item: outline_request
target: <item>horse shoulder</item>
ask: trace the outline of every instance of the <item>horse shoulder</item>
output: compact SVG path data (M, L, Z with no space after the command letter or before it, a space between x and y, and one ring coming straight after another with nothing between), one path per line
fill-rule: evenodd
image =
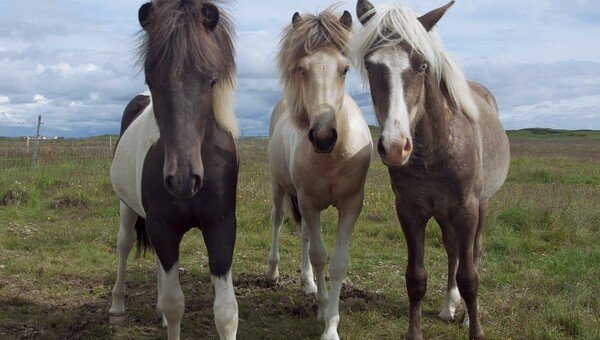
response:
M144 217L145 213L142 206L141 191L141 180L144 162L147 153L151 146L157 142L160 136L151 103L129 126L122 135L116 148L110 170L110 176L114 191L121 200L139 215Z
M346 109L349 121L349 131L352 135L352 141L358 143L359 148L361 149L366 146L372 147L372 136L368 125L360 108L353 98L348 94L346 92L344 100L344 105Z

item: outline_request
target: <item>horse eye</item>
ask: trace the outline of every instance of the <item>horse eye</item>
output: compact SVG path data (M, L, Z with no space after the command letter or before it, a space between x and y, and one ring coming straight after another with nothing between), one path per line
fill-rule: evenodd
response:
M302 67L298 67L297 70L298 74L303 77L305 75L305 71Z
M215 79L211 80L210 84L209 85L209 89L211 89L217 84L218 80L216 77Z
M419 72L421 73L425 71L426 70L428 66L427 63L422 63L419 68Z
M344 76L348 73L349 69L349 66L346 66L342 71L342 76Z

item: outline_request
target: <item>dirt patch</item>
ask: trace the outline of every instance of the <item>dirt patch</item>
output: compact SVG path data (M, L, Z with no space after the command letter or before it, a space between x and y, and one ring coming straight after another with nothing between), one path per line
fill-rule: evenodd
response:
M57 210L69 208L77 208L88 209L90 208L89 204L80 200L69 198L56 198L51 204L51 208Z
M14 189L10 189L12 190L9 190L5 193L0 201L0 205L5 206L9 206L21 204L25 204L28 200L28 196L26 192L20 190Z

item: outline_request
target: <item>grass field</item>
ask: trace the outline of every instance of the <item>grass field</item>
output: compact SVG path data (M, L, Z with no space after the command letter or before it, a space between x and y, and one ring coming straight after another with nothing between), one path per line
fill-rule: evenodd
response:
M156 314L155 260L151 257L129 260L127 309L129 313L125 322L117 326L108 325L108 312L116 271L116 238L118 227L118 202L112 191L108 176L109 158L105 155L41 164L35 172L25 168L0 169L0 288L0 338L51 339L134 339L167 338ZM600 339L600 140L595 132L533 133L529 131L510 132L512 159L508 180L493 200L484 233L484 252L480 273L480 304L482 325L489 339ZM287 221L281 235L281 279L276 286L266 285L262 280L270 243L270 189L266 159L266 140L247 140L240 143L241 165L238 192L238 232L233 271L240 316L238 339L318 339L325 326L316 319L316 304L313 298L302 295L299 280L300 241L295 231ZM408 308L404 276L406 257L405 241L395 215L387 170L374 155L367 182L365 205L353 236L349 270L342 295L340 333L342 339L402 339L407 328ZM213 321L213 294L209 277L206 252L199 230L191 230L184 238L181 250L181 281L187 304L181 331L184 339L205 339L218 338ZM422 322L424 336L429 339L466 339L468 334L458 321L447 323L436 318L444 300L446 260L439 228L432 221L426 231L426 262L429 278ZM335 235L335 212L331 209L323 214L324 240L330 251Z

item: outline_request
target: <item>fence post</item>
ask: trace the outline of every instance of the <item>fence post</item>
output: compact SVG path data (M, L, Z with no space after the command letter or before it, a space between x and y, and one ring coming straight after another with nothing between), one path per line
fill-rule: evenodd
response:
M34 146L33 158L32 163L32 169L35 170L37 161L39 145L40 134L41 116L40 114L38 117L38 120L36 132L36 140Z

